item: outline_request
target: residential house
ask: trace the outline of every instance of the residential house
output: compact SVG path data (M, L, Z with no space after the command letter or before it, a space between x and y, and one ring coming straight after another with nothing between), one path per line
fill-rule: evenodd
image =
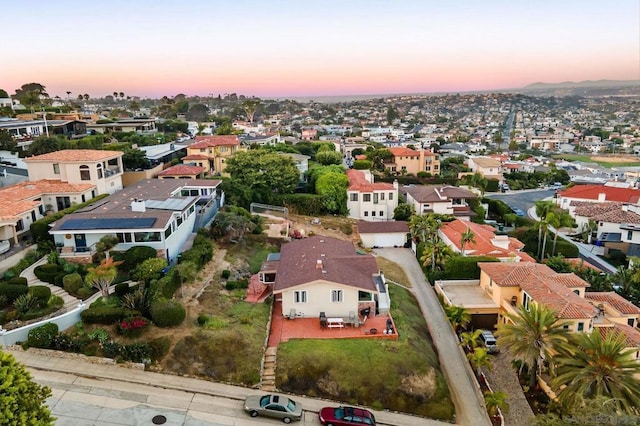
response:
M611 202L619 202L633 204L639 204L640 198L640 190L628 188L623 188L601 185L577 185L564 190L558 191L556 202L562 209L570 210L569 211L573 217L575 208L572 205L573 202L578 201L598 203Z
M29 179L33 181L48 179L77 184L82 183L92 184L96 190L96 195L113 193L122 189L122 181L123 165L122 160L123 152L119 151L78 149L80 150L63 150L35 156L29 157L24 160L27 165Z
M87 131L86 122L81 120L48 120L42 119L20 120L11 119L0 121L0 129L6 130L14 139L18 141L18 145L23 147L28 145L33 138L46 135L59 135L67 137L86 135ZM29 141L24 143L20 141Z
M496 235L495 230L492 226L474 223L457 219L453 221L444 223L437 232L441 239L455 252L462 253L461 236L468 230L472 231L474 238L474 242L467 242L464 246L464 255L473 256L484 256L496 258L502 262L536 262L533 258L525 252L521 252L524 247L524 243L515 238L504 235Z
M158 174L157 179L198 179L203 178L206 170L204 167L181 164L169 167Z
M306 182L307 175L309 166L308 167L308 162L311 157L306 155L291 153L279 153L279 155L285 156L291 158L297 168L299 172L299 182L303 183Z
M410 238L409 228L407 222L403 221L388 221L382 222L360 221L358 224L358 231L363 247L369 248L384 247L403 247Z
M612 249L619 250L630 256L640 256L640 206L616 202L608 203L573 202L574 216L579 229L588 229L589 221L593 221L597 228L591 231L597 245L604 246L607 250Z
M133 132L143 134L149 134L157 132L156 122L156 118L149 118L137 117L133 118L119 119L113 122L105 123L95 123L87 124L86 128L88 132L103 134L113 132Z
M221 181L214 180L169 179L164 180L155 179L137 182L110 196L78 211L65 216L54 223L50 231L60 252L60 256L66 260L83 263L90 262L95 250L95 244L106 236L115 236L119 240L113 250L124 251L134 246L143 245L155 248L160 256L172 263L176 262L185 245L194 232L210 223L224 203L224 194L219 188Z
M468 205L468 200L476 199L478 197L472 192L455 186L439 185L415 186L411 185L401 187L400 191L405 196L407 203L414 207L414 211L418 214L426 214L433 213L453 215L462 220L469 221L475 214Z
M440 164L439 155L425 149L415 150L404 147L395 147L388 150L393 154L393 158L389 161L385 163L385 167L395 174L411 174L415 176L420 172L425 172L434 175L440 175Z
M349 217L352 218L367 221L385 221L392 220L394 215L394 211L398 204L398 185L396 181L394 184L384 183L375 183L371 172L360 170L350 169L346 172L349 182L347 193L347 208L349 212Z
M478 173L487 179L496 179L502 182L503 178L503 170L502 163L499 159L487 157L470 157L468 160L468 166L474 173Z
M196 136L195 142L187 147L187 155L182 158L183 164L205 167L207 175L213 175L223 173L226 166L226 161L238 152L247 150L247 148L240 146L240 141L236 135L214 135L212 136Z
M285 243L281 249L280 258L277 262L271 261L270 268L275 268L275 276L273 286L273 293L277 301L281 301L283 314L292 318L301 315L307 317L319 317L322 312L328 317L353 317L368 309L369 316L388 313L390 306L390 299L384 276L378 270L374 256L358 254L351 242L323 236L314 236Z
M271 146L282 143L279 133L271 133L267 134L249 134L242 137L242 143L249 146L253 145L262 146Z
M316 140L318 132L317 129L303 129L301 133L301 139L307 141Z

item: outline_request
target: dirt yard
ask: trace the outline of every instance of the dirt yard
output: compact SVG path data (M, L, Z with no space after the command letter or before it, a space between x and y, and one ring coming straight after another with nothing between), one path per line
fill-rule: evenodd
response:
M620 163L636 163L639 161L638 157L630 156L595 156L591 158L595 161L603 162Z

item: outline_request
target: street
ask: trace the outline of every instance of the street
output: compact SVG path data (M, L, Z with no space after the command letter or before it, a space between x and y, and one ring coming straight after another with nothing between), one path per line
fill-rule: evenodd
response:
M542 200L549 197L553 197L555 193L555 189L531 189L533 190L510 191L503 193L497 193L485 194L486 198L501 200L511 207L520 209L524 214L526 216L529 209L533 206L535 201Z

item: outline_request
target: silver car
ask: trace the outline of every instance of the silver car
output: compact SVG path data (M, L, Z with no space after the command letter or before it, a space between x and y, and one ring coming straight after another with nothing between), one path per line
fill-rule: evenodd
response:
M244 410L252 416L250 417L264 416L282 419L284 423L288 423L301 420L302 416L302 407L300 403L294 401L286 396L274 394L267 394L262 396L258 395L250 396L245 399L244 406Z

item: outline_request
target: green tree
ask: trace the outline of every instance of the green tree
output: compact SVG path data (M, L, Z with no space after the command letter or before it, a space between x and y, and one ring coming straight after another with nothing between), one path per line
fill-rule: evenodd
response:
M184 297L183 288L183 283L192 281L196 277L198 273L198 269L196 263L189 261L185 261L175 266L176 273L177 273L180 280L181 295Z
M17 144L12 137L9 132L5 129L0 129L0 150L5 150L11 152L15 152L17 149Z
M446 315L452 326L456 332L467 327L467 326L471 321L471 314L465 308L458 306L453 305L449 305L444 308Z
M232 206L228 206L223 210L218 213L211 227L211 235L216 238L225 237L231 242L236 243L240 241L246 233L251 231L256 227L255 223L251 221L251 215L247 210L241 207Z
M517 151L519 148L517 143L515 139L512 139L510 142L508 147L509 151Z
M187 121L188 120L200 122L204 122L208 120L209 110L207 106L203 104L193 104L188 110L186 114ZM226 133L229 134L231 133Z
M467 331L460 334L461 345L465 348L472 350L480 346L480 336L482 332L482 329L478 329L473 331Z
M560 401L565 407L578 407L583 404L583 400L599 396L603 396L611 399L611 403L620 410L630 414L637 414L638 404L640 400L640 380L636 379L640 372L640 365L635 358L636 349L627 349L628 344L624 335L611 330L604 339L597 328L589 334L585 333L577 333L571 336L574 348L564 351L560 357L554 357L554 361L558 364L557 375L552 381L554 388L558 390L557 394Z
M141 263L137 265L131 275L137 280L141 282L145 285L149 284L152 280L160 278L164 270L168 265L167 261L162 258L153 258L145 260Z
M568 211L564 210L558 211L552 211L547 214L547 223L555 229L553 241L552 252L552 256L556 256L556 248L557 238L560 231L560 228L569 227L573 228L574 222Z
M150 164L145 152L139 149L128 148L123 151L123 155L122 159L125 170L132 170L141 169L145 170L149 168Z
M0 98L8 98L9 96L7 92L3 89L0 89Z
M338 165L342 163L342 157L340 153L335 151L321 151L316 154L315 158L317 162L323 165L330 165L334 164Z
M559 322L553 310L533 302L528 309L521 305L517 315L506 314L510 322L498 325L497 337L499 345L510 351L513 356L527 364L530 372L529 385L532 389L535 385L538 373L542 367L545 359L550 360L552 354L564 349L568 344L569 331L563 328L563 323Z
M394 215L393 219L399 221L406 221L410 219L414 213L414 209L413 206L407 203L399 203L397 207L394 210Z
M547 223L547 216L552 209L554 205L552 201L539 200L534 202L535 209L536 215L540 221L537 223L538 235L538 246L537 255L538 259L542 259L544 255L543 253L544 247L546 243L546 238L548 230ZM544 243L543 240L543 233L544 235Z
M485 392L484 396L485 400L485 405L487 409L488 414L493 418L498 417L498 409L505 413L509 411L509 406L506 401L508 396L505 392L501 391L496 391L494 392Z
M597 396L592 398L586 399L579 406L571 408L564 412L562 416L552 412L545 414L536 415L532 422L536 426L574 426L578 425L583 426L624 425L636 425L640 424L640 417L638 413L621 415L617 406L611 398L602 396Z
M466 356L475 371L479 378L483 368L492 371L492 365L490 356L486 349L480 347L476 347L472 353L468 353Z
M475 244L475 235L468 226L465 231L462 233L460 238L461 252L463 256L466 256L465 250L465 246L468 244Z
M68 148L69 146L68 141L62 137L56 136L50 137L42 136L35 139L29 146L29 155L39 155L57 151Z
M500 132L496 132L493 136L493 141L496 145L498 153L499 152L501 151L501 146L503 142L503 137L501 133Z
M246 99L242 104L242 108L245 113L247 118L250 123L253 123L254 117L259 105L260 105L260 99Z
M315 183L316 193L322 196L322 202L323 206L329 213L346 214L347 212L347 196L348 178L344 173L339 173L331 172L320 175Z
M43 98L50 98L46 90L45 86L41 85L42 84L32 82L23 85L15 91L14 98L20 101L20 103L28 107L33 107L41 104Z
M386 118L389 125L393 124L393 123L399 116L396 110L393 105L389 105L387 109L387 113Z
M31 375L22 364L18 363L11 354L0 351L0 425L55 425L55 418L51 414L46 404L46 399L52 396L51 389L45 386L40 386L32 379Z
M94 267L88 268L88 273L85 278L86 283L100 291L103 299L107 299L109 296L109 290L111 285L117 276L118 272L116 267L124 262L120 261L114 261L113 258L105 258L98 266Z

